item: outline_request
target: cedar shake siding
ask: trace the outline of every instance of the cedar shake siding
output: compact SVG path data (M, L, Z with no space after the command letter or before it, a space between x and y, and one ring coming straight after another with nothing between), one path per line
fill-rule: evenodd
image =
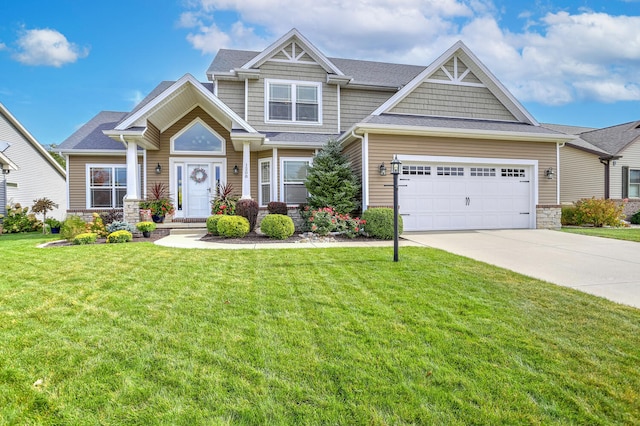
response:
M395 154L410 155L464 157L510 159L529 159L538 160L539 164L538 176L539 196L538 204L556 204L556 180L549 180L544 177L544 170L549 167L556 167L556 143L517 142L482 140L469 140L450 138L442 138L411 136L397 136L369 134L369 197L370 207L393 205L393 193L387 185L392 183L392 177L390 173L385 176L380 176L378 170L380 163L384 162L388 165Z
M485 87L462 86L425 82L414 90L389 112L398 114L421 115L482 119L492 119L506 121L517 121L514 117L494 95Z
M391 97L396 92L390 91L376 91L352 89L340 88L341 114L341 131L348 129L357 123L361 121Z
M590 198L594 196L597 198L604 198L604 174L605 166L601 164L597 155L590 153L569 146L565 146L560 149L560 199L561 203L572 203L584 198ZM617 168L612 166L611 171Z
M244 81L233 81L223 80L217 82L217 97L221 100L237 114L245 119L245 110L244 97L245 85Z

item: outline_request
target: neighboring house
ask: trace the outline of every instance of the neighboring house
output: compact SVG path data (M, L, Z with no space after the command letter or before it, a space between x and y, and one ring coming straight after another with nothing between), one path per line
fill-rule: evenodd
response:
M640 120L600 129L573 127L543 124L545 127L577 137L560 149L561 191L561 203L573 203L581 199L594 197L618 200L626 200L625 212L628 216L640 210Z
M263 209L271 201L282 201L293 207L306 201L305 175L315 153L331 138L339 140L362 183L362 208L393 205L392 174L381 175L382 164L388 172L394 155L402 162L399 202L406 230L530 228L559 226L559 180L546 178L559 167L558 147L575 137L542 127L461 41L455 44L427 67L327 57L294 28L261 52L220 49L206 73L210 83L201 83L189 74L174 82L162 82L130 112L101 112L58 147L68 158L69 212L88 216L93 212L111 208L124 209L125 218L132 223L138 219L137 205L151 183L161 182L169 186L177 205L175 220L200 220L210 215L210 199L215 195L216 183L230 183L243 198L254 198Z
M0 178L0 214L6 214L6 205L10 203L19 203L24 207L31 207L35 199L46 197L57 203L60 207L47 215L63 220L67 203L66 180L66 172L44 148L0 102L0 162L3 172Z

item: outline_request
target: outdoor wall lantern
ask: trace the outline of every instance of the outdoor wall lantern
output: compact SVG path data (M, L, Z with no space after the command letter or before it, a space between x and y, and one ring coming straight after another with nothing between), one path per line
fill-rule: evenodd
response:
M160 164L161 163L158 163L155 169L155 173L157 174L161 174L162 170L162 168Z
M549 167L549 168L545 170L545 175L547 179L553 179L555 175L555 173L552 167Z
M234 175L238 175L239 173L239 169L237 165L237 163L233 168L233 173Z
M384 162L382 162L379 167L379 173L381 176L385 176L386 174L386 168Z

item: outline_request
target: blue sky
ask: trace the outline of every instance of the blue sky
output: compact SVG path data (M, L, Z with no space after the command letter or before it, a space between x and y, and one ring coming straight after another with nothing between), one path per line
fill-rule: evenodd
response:
M161 81L178 79L187 72L204 81L206 69L219 48L261 50L295 26L327 56L427 65L455 42L462 39L539 121L595 127L603 127L640 119L640 0L536 0L528 3L503 0L338 0L323 2L311 0L116 0L107 2L67 0L24 0L0 2L0 100L42 144L58 144L101 110L128 111Z

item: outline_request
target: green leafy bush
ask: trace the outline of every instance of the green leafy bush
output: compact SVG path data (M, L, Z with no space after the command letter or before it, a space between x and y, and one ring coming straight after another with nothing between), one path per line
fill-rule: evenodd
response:
M216 214L218 215L213 215L208 217L206 222L207 230L211 235L218 236L219 234L217 225L219 220L223 217L225 216L221 214Z
M287 204L284 202L272 201L267 204L267 209L269 213L270 214L274 214L287 215L288 213Z
M29 232L41 229L42 223L38 220L34 214L29 213L29 207L22 207L20 203L17 203L8 205L6 215L3 220L3 233L16 233Z
M624 213L624 205L619 205L614 201L610 199L598 199L595 198L579 200L576 204L575 220L577 225L591 224L595 227L611 226L618 227L623 225Z
M564 226L577 225L576 216L577 208L574 206L563 206L561 210L561 224Z
M274 214L268 214L262 221L260 227L261 232L270 238L277 239L286 239L295 233L295 227L292 219L288 215Z
M259 209L259 205L255 200L247 199L240 199L236 204L236 215L244 217L248 220L250 227L250 231L254 230L257 220Z
M132 241L132 233L126 230L119 230L108 234L106 242L109 243L124 243Z
M97 240L98 235L95 233L82 233L75 235L72 239L72 244L77 245L79 245L94 244Z
M245 236L249 233L249 224L248 220L244 217L240 216L235 216L223 215L222 219L218 219L217 228L219 235L228 238L241 238Z
M638 211L630 217L630 223L635 224L640 224L640 211Z
M371 237L388 240L394 238L394 211L390 208L370 208L363 213L362 217L365 221L364 230ZM403 226L402 217L398 216L398 229L399 235L403 230Z
M110 234L120 230L124 230L129 232L131 233L135 232L135 227L130 224L127 222L114 221L106 227L107 232Z
M66 219L62 224L60 233L61 237L68 241L71 241L78 235L86 232L86 224L82 217L75 215L69 215Z

